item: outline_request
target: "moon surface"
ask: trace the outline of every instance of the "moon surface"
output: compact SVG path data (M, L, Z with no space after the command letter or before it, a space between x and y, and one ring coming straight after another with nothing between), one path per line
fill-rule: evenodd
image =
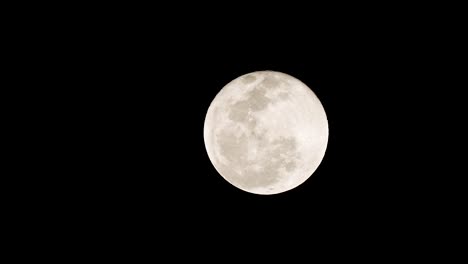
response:
M320 101L310 88L296 78L283 73L271 71L257 71L240 76L223 87L213 100L206 115L204 126L204 142L209 157L215 168L223 178L236 187L247 192L258 194L277 194L293 189L307 180L314 172L322 161L326 150L328 139L328 121L323 107Z

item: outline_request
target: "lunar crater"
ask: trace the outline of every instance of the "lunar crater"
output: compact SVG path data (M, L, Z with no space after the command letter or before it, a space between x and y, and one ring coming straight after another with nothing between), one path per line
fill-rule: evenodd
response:
M245 84L249 84L253 82L257 79L254 75L250 74L251 75L247 75L242 78L242 82Z

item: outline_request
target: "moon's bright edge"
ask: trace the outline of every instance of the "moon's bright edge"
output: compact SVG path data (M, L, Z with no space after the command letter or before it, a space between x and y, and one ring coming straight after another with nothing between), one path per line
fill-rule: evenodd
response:
M259 71L246 74L235 79L226 85L216 96L209 107L205 120L204 129L204 142L209 157L215 168L223 178L236 187L247 192L258 194L275 194L291 190L306 181L314 172L322 161L326 150L328 139L328 122L323 106L312 90L299 80L287 74L271 71Z

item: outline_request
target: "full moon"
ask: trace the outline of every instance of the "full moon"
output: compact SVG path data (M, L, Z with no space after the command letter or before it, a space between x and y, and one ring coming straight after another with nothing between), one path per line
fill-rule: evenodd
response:
M217 171L223 178L234 186L247 192L264 195L281 193L292 189L304 183L316 170L324 157L328 140L328 121L323 107L320 101L310 88L296 78L283 73L272 71L257 71L240 76L223 87L213 100L207 112L204 125L204 141L209 158Z

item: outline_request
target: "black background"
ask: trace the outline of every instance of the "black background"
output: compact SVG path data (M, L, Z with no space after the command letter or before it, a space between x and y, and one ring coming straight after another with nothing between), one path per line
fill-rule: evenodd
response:
M86 237L98 244L117 244L131 241L143 247L151 247L161 243L169 248L189 248L204 241L223 245L243 238L242 247L253 250L263 244L288 245L298 240L325 245L338 242L348 246L375 249L393 241L405 249L414 241L434 236L427 229L441 191L433 188L436 179L422 170L431 162L427 155L436 144L425 144L433 138L426 133L428 118L442 122L428 97L440 96L431 87L438 77L431 74L431 66L437 59L428 44L437 25L413 16L415 11L399 12L398 18L381 8L374 12L366 12L357 7L351 12L345 7L330 10L325 14L317 9L304 8L302 13L280 7L274 15L242 12L246 17L221 11L211 13L206 17L196 12L165 16L147 11L115 12L103 9L60 27L58 41L48 45L58 56L52 62L60 77L56 82L61 87L59 103L64 111L56 137L64 137L58 153L74 153L60 157L59 175L71 175L59 180L61 196L59 213L80 237ZM243 74L260 70L273 70L290 74L307 84L323 103L329 121L329 139L326 154L318 169L305 183L290 191L276 195L254 195L237 189L225 181L212 166L204 147L203 128L205 115L212 100L225 84ZM57 29L50 33L57 38Z
M274 34L273 37L250 34L238 37L234 30L225 32L225 36L211 35L206 39L196 33L181 40L181 45L157 47L152 43L132 44L122 53L120 44L115 47L103 47L103 62L96 72L101 83L93 83L89 88L89 96L94 97L93 113L89 113L97 129L89 132L94 145L89 149L100 171L92 171L89 185L96 183L95 192L99 206L94 207L97 211L110 210L110 214L134 215L137 219L161 221L178 231L205 233L204 229L214 232L244 232L246 237L252 232L271 234L277 233L322 232L326 229L348 231L355 224L367 231L370 226L389 223L391 218L399 216L391 213L409 209L405 188L412 183L410 168L405 168L405 160L408 150L405 137L412 137L406 130L408 117L402 117L407 89L403 61L399 61L401 50L395 50L390 43L375 36L352 34L339 37L302 33L281 36L272 25L265 35ZM217 174L206 153L203 140L204 117L211 101L222 87L237 76L256 70L273 70L287 73L303 81L314 91L323 103L329 120L330 138L325 158L319 168L309 180L298 188L280 195L268 196L253 195L236 189ZM197 47L190 43L202 38Z

